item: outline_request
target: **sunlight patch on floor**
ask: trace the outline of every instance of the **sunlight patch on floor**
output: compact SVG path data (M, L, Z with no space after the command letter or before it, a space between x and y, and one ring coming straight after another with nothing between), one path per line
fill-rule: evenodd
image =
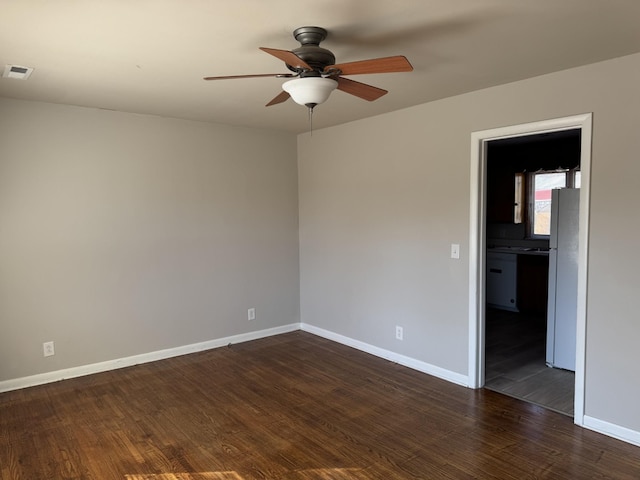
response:
M139 474L125 475L125 480L244 480L239 474L233 471L226 471L224 472L175 473L149 474ZM292 479L309 480L340 480L366 478L360 475L361 469L351 468L322 468L320 469L310 469L294 472L286 478Z
M125 480L243 480L237 473L231 471L229 472L211 472L189 473L173 473L151 474L143 474L125 475Z
M358 468L322 468L320 469L309 469L296 472L289 476L290 479L309 480L345 480L347 479L352 480L369 478L358 473L362 470Z

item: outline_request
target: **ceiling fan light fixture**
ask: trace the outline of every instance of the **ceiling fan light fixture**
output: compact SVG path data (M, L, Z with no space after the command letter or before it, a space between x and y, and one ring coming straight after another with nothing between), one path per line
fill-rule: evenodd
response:
M306 77L299 78L285 82L282 86L283 90L287 92L296 103L311 108L326 101L329 97L332 91L336 89L338 85L337 81L329 78L317 77Z

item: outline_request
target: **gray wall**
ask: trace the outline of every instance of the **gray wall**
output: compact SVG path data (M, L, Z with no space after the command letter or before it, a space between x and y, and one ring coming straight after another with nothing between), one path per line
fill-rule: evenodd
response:
M640 432L637 400L640 396L640 382L636 381L640 356L640 323L635 303L640 287L640 256L635 248L640 232L640 200L637 194L640 175L640 136L637 131L640 124L640 55L634 55L438 101L397 112L300 136L298 141L301 273L301 319L305 323L460 374L468 375L469 274L468 261L470 186L470 132L590 112L594 114L588 283L585 415ZM461 243L461 260L449 259L450 243ZM395 341L394 325L404 326L404 342Z
M294 135L91 109L0 99L0 381L171 348L299 322L299 297L296 140ZM55 340L56 356L43 358L42 342ZM247 322L248 307L257 308L257 320Z

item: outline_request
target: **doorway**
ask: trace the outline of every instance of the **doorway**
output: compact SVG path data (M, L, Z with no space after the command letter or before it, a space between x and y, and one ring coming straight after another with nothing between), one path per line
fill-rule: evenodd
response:
M556 268L558 255L557 249L550 250L551 237L557 238L557 221L551 233L551 199L559 193L575 199L580 190L580 129L558 131L489 141L487 150L486 255L485 358L485 388L529 402L573 417L575 339L556 336L555 315L548 316L550 299L554 313L558 287L562 295L560 304L566 307L562 316L564 332L575 332L575 305L566 299L575 298L576 278L575 262L563 261L561 271ZM562 259L574 258L576 253L578 212L562 208L563 238L571 238L570 252L563 242ZM552 355L547 352L547 345L554 346ZM574 317L573 322L563 321Z
M482 388L485 384L485 354L486 342L485 331L487 319L485 307L486 298L487 198L487 164L489 142L514 138L576 129L580 130L580 160L582 180L579 218L578 289L575 386L574 393L574 423L583 426L584 406L585 332L586 322L586 275L587 269L590 167L591 147L591 132L592 114L584 114L575 116L476 132L472 133L471 170L471 181L469 270L470 274L469 323L469 385L474 388Z

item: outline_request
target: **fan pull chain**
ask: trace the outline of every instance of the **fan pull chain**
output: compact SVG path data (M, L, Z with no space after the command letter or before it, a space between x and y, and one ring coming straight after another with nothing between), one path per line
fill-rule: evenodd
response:
M311 137L313 134L313 112L314 108L313 106L309 106L308 108L309 116L308 114L309 119L309 123L310 135Z

